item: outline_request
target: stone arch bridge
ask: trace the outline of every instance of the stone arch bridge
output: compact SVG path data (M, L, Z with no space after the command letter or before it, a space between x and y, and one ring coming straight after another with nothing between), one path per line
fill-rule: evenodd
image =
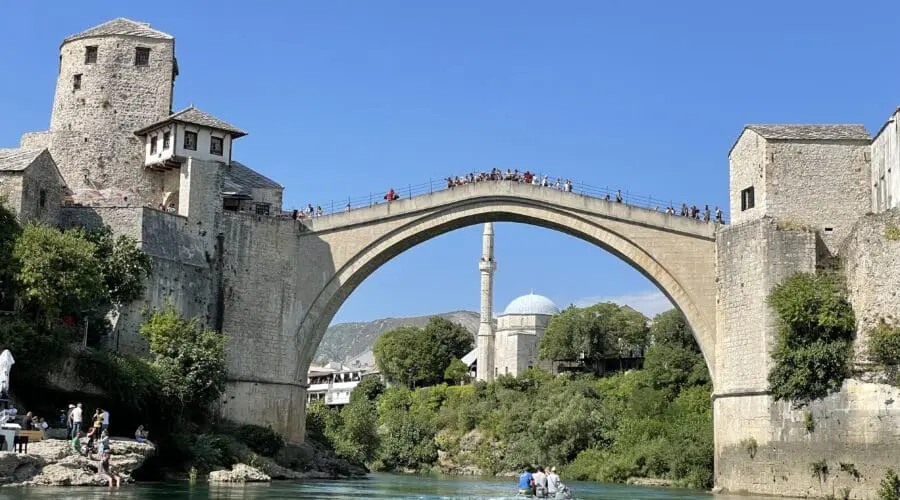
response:
M390 259L426 240L458 228L486 222L520 222L557 230L594 244L624 260L653 282L685 315L696 336L714 381L716 376L716 225L593 197L514 182L490 181L462 185L452 189L298 222L242 215L226 215L223 222L222 296L222 330L230 336L228 382L223 408L225 414L234 420L260 422L260 418L293 441L303 440L306 372L329 323L344 301L363 280Z

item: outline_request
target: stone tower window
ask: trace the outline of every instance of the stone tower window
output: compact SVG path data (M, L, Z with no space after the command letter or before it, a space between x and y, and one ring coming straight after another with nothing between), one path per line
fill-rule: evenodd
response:
M93 64L97 62L98 46L87 46L85 49L85 64Z
M741 211L743 211L754 208L755 204L754 187L752 186L741 191Z
M39 192L39 206L41 209L45 208L46 204L46 191L42 188Z
M266 203L256 203L255 206L256 215L267 216L270 214L270 204Z
M171 133L167 131L163 133L163 141L162 150L166 150L170 147L170 143Z
M135 66L145 66L149 65L150 49L145 47L137 47L135 54Z
M80 90L81 88L82 78L82 74L75 74L73 80L73 90Z
M184 149L196 151L197 149L197 133L190 131L185 131L184 136Z
M217 137L211 137L210 144L210 154L221 156L223 155L223 138Z
M151 155L156 153L157 151L157 141L158 137L154 135L150 139L150 153Z

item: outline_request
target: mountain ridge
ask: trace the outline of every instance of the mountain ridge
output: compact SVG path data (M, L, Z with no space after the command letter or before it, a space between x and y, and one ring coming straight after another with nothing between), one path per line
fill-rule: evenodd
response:
M340 323L329 326L319 346L315 356L315 363L339 362L346 363L354 359L359 359L364 363L373 364L372 355L372 349L377 338L383 333L399 327L423 327L427 324L431 317L438 316L459 324L474 335L477 333L480 317L479 313L473 311L459 310L448 312L419 316L382 318L367 322L354 322Z

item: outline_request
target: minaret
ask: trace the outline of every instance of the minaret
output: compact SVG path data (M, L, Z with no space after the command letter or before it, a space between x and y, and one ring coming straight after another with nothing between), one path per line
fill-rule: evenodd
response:
M493 249L494 245L494 238L492 222L484 224L482 255L479 265L481 284L481 300L480 323L476 341L477 357L477 380L491 381L494 377L495 343L492 305L493 289L493 274L496 268Z

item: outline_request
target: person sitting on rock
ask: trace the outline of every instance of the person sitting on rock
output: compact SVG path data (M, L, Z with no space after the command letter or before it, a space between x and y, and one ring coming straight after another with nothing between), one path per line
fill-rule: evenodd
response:
M81 431L76 431L74 436L71 441L71 448L74 453L84 456L85 454L84 450L81 443Z
M140 443L145 442L149 433L145 430L143 425L139 425L139 426L135 433L135 440Z
M115 487L120 487L121 483L121 478L112 468L110 462L111 455L109 451L106 451L102 456L99 467L99 473L107 477L109 481L109 488L113 488L114 483L115 481Z
M101 457L108 451L110 451L109 435L107 430L103 430L100 439L99 444L98 451Z

